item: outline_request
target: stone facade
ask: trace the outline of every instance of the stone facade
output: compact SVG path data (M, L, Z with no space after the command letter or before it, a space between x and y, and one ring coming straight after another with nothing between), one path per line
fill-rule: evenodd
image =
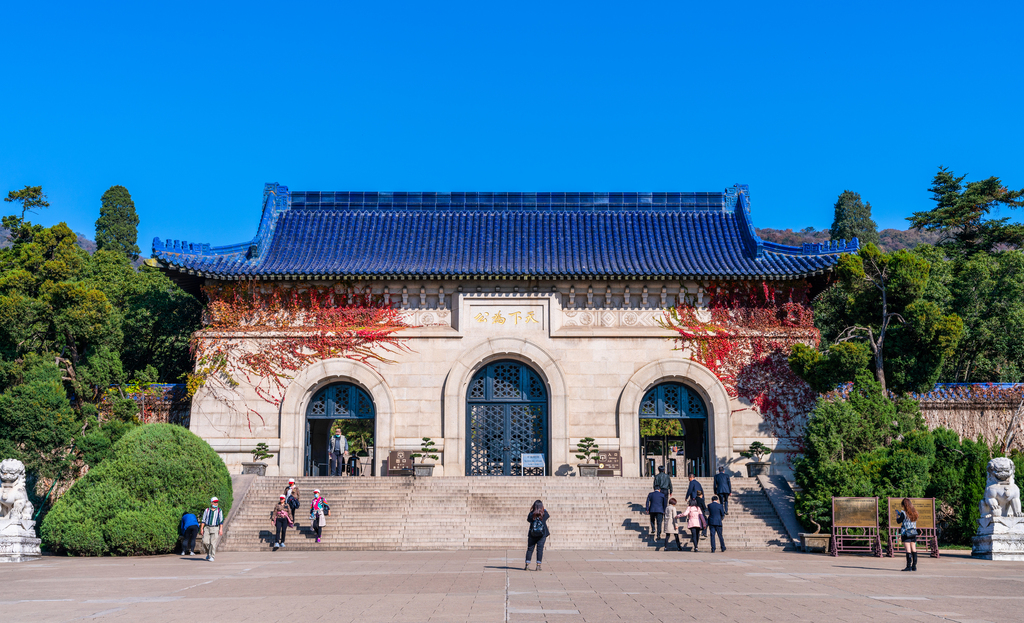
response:
M258 396L243 377L237 386L206 384L193 398L190 428L213 446L235 473L257 442L266 442L274 454L267 472L271 475L301 475L305 459L305 413L312 396L325 386L340 381L353 383L369 393L375 406L376 475L384 474L384 460L392 449L417 450L421 437L432 437L443 454L434 475L466 475L467 388L473 375L487 364L501 359L522 362L538 373L546 384L549 409L548 441L550 473L565 474L575 469L574 446L581 437L594 437L602 450L620 450L624 476L640 476L639 407L645 392L662 382L678 381L697 391L707 408L708 466L729 465L736 471L744 460L737 454L756 439L775 447L758 412L739 398L731 398L722 382L707 368L690 359L690 353L681 349L677 333L663 326L664 310L684 299L700 304L704 294L697 282L424 280L356 283L357 292L365 288L399 306L411 328L399 332L408 349L393 356L393 363L368 364L346 359L328 359L298 371L288 383L279 407ZM241 351L261 340L275 340L273 333L206 333L202 339L235 341ZM277 283L297 288L333 285L327 281Z

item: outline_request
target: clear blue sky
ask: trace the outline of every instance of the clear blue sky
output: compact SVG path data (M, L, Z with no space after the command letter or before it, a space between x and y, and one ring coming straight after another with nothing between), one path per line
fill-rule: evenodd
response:
M904 216L931 206L926 190L938 164L975 178L997 175L1014 188L1024 187L1024 55L1018 34L1024 3L682 3L498 3L476 3L310 2L92 3L9 2L1 10L0 65L5 94L0 103L0 191L42 184L53 206L33 220L47 224L63 220L92 238L102 192L115 183L130 189L141 219L139 244L148 257L153 236L222 244L246 241L256 232L263 182L278 181L296 190L717 191L737 182L750 184L756 226L781 228L828 227L837 194L854 189L871 202L880 227L905 227Z

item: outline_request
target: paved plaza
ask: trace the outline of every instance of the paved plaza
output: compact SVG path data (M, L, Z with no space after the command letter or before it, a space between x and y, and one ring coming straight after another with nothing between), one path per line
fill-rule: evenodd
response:
M922 557L918 573L901 573L903 559L785 553L738 553L550 551L541 572L523 571L520 551L422 552L281 552L221 554L213 564L199 557L83 558L45 557L37 562L0 565L3 621L245 621L301 623L313 621L493 622L712 621L985 621L1000 623L1024 620L1024 563L973 561L966 552L948 552L939 560Z

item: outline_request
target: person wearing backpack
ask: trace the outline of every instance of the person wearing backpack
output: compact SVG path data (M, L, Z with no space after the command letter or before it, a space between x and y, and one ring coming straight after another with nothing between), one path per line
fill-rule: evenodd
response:
M537 551L537 563L536 570L540 572L542 563L544 545L549 534L548 526L546 522L550 517L549 513L545 509L541 500L536 500L528 514L527 520L529 524L528 537L528 548L526 554L526 561L524 570L529 570L529 566L535 546Z
M199 523L195 513L187 512L182 515L179 529L182 539L182 556L190 555L194 555L196 537L199 531Z
M918 514L909 498L904 498L901 504L902 510L897 511L896 520L901 524L900 533L905 549L906 557L906 567L901 571L917 571L917 563L918 559L916 545L917 544L918 532L916 525Z
M294 480L290 480L288 486L285 491L286 503L291 510L293 520L296 520L294 525L297 525L297 511L300 506L299 490L298 486L294 484Z

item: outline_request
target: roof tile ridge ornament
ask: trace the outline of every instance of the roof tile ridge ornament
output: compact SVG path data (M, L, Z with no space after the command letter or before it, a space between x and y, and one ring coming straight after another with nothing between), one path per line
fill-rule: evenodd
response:
M764 241L757 235L752 222L749 199L749 187L745 184L735 184L732 188L726 189L725 194L726 201L725 210L732 210L737 220L739 232L743 240L744 246L754 259L760 259L764 257Z

